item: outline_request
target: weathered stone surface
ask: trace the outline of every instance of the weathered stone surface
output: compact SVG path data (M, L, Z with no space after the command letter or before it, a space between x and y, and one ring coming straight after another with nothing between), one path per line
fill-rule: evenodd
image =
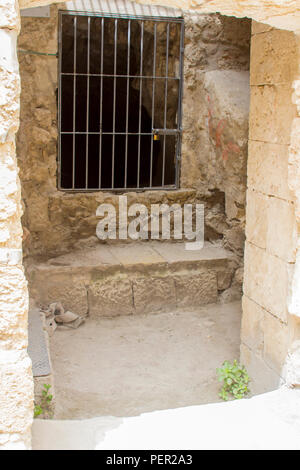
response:
M255 21L256 20L252 20L252 35L263 33L268 31L272 30L272 26L270 26L270 25Z
M259 247L265 249L270 253L288 262L295 262L296 249L297 245L297 229L295 215L294 204L275 197L270 197L248 189L247 198L247 217L246 232L247 238L250 242Z
M173 310L176 306L176 302L175 287L173 279L170 277L142 277L133 280L133 288L134 306L137 313L151 313Z
M229 71L213 71L205 73L204 84L207 96L209 136L215 156L212 162L215 173L214 178L217 178L218 186L225 194L225 208L228 221L235 219L239 221L241 227L243 222L245 214L245 195L248 125L249 105L249 84L247 72Z
M268 222L267 239L267 251L276 256L288 262L295 262L297 247L297 227L295 215L295 208L294 204L277 198L271 197L268 202L267 218Z
M284 363L286 359L288 348L288 326L279 321L279 319L270 314L266 312L264 318L264 351L263 355L266 363L281 376L282 376L283 371L282 371Z
M297 0L291 0L287 3L280 0L276 0L271 3L267 0L226 0L226 2L223 0L187 0L178 2L178 0L161 0L162 5L185 10L192 10L202 13L213 13L217 11L229 16L246 17L255 19L257 21L273 25L278 28L290 30L299 30L299 22L294 20L299 18ZM20 7L25 8L33 6L43 5L52 3L52 0L21 0ZM138 3L149 4L149 0L138 0Z
M17 8L16 7L16 2L13 0L3 0L1 1L0 10L0 28L6 28L10 30L14 30L18 31L19 27L20 27L19 16L19 12Z
M265 194L279 197L288 200L292 200L293 197L288 184L288 167L289 163L288 146L255 141L250 140L249 143L247 178L248 187Z
M294 119L291 132L291 144L289 148L289 157L288 178L288 182L290 189L293 193L295 197L295 210L297 221L299 221L300 215L300 193L298 185L300 176L300 165L299 161L300 143L300 137L299 133L300 125L300 116L299 118ZM300 105L300 98L299 100L299 107ZM296 102L295 98L294 100L295 104Z
M202 273L192 273L174 276L177 304L178 307L186 307L199 306L211 303L216 302L218 294L217 287L217 278L216 273L207 271Z
M250 85L257 85L291 83L297 75L298 71L298 66L296 62L289 59L296 54L298 45L296 35L287 31L272 30L262 34L257 34L252 38L251 47L251 62ZM280 67L277 66L280 62Z
M244 295L242 300L243 310L241 329L241 339L242 343L246 344L256 355L262 355L263 351L264 343L264 321L265 311L257 304Z
M13 134L18 131L18 127L19 107L17 101L19 97L20 89L19 81L19 77L17 73L7 71L4 69L0 68L0 139L0 143L5 143L8 138L9 134Z
M219 302L224 304L225 303L229 303L237 301L241 299L242 295L242 286L233 283L232 286L227 289L220 294L219 298Z
M27 319L28 299L27 286L22 266L22 254L21 245L22 231L20 218L22 210L21 205L21 196L14 142L19 123L19 94L20 90L16 47L17 31L19 27L19 14L16 2L12 0L4 0L0 6L0 175L0 248L1 252L0 261L0 381L1 385L0 396L0 449L29 449L31 444L31 436L30 429L33 417L33 384L31 368L31 363L27 354Z
M51 259L46 262L29 267L27 271L30 285L31 298L43 305L55 301L61 301L65 308L79 314L85 314L88 310L91 314L108 316L163 311L175 309L186 285L191 284L189 300L183 300L184 304L194 307L198 305L198 296L205 304L217 298L218 291L225 291L228 301L240 299L242 278L239 272L237 260L228 252L222 248L206 243L202 251L186 251L183 243L161 242L139 243L136 254L134 245L100 245ZM228 290L232 280L233 291ZM175 285L178 285L179 292L175 293ZM200 291L194 295L191 291Z
M263 307L277 317L283 321L287 321L287 306L288 290L292 268L284 261L268 253L264 250L253 245L248 242L246 244L245 259L244 293L251 299Z
M252 137L258 139L269 140L282 143L289 144L290 128L291 121L295 116L293 107L288 110L288 106L290 95L281 89L275 92L273 87L268 87L263 90L257 89L254 92L253 110L251 116L253 123ZM269 21L270 23L282 28L286 28L299 29L299 23L297 10L298 4L297 0L293 0L283 3L282 0L277 0L271 3L267 0L260 1L252 0L241 2L230 0L224 4L224 0L218 0L195 2L186 2L180 5L196 10L209 11L214 11L219 10L228 14L247 15L261 21ZM30 372L28 367L21 368L23 373L19 375L16 371L18 367L14 364L20 364L23 360L15 354L13 360L14 366L9 373L9 380L6 380L6 375L0 383L5 385L1 389L1 401L0 405L1 412L5 418L8 409L11 420L15 419L17 424L18 416L29 416L29 406L31 393L30 389L23 386L21 395L15 394L16 388L20 389L19 382L23 383L29 380ZM18 433L13 423L8 432L1 433L0 443L4 445L7 443L12 446L30 445L28 438L29 424L25 420L20 426L20 430ZM15 2L9 1L5 1L0 8L0 23L1 27L10 28L17 28L17 12L15 8ZM49 159L49 173L53 178L55 171L55 149L55 137L50 142L50 136L54 136L55 131L51 134L41 133L43 139L38 142L38 146L36 150L37 154L40 158L45 158L46 141L49 139L49 147L52 150ZM19 214L11 217L12 222L8 230L4 224L1 230L3 235L1 239L4 244L14 243L19 246L20 242ZM292 150L290 153L291 160L295 166L291 173L290 180L293 186L294 193L299 200L299 192L297 180L295 164L298 164L299 146L295 144L297 131L299 136L299 126L296 122L294 131L295 135L292 141ZM261 370L264 364L253 358L253 354L243 346L242 353L242 357L246 358L250 368L256 373ZM46 79L46 67L44 67L44 73L41 87L48 91L48 98L37 96L36 105L45 104L46 99L54 102L54 94L49 93L49 89ZM12 108L8 108L9 119L14 115L9 129L14 133L17 123L12 121L16 118L16 109L14 109L14 103L11 103ZM251 274L252 280L255 280L255 274L266 267L268 263L262 263L254 262L254 269ZM274 262L271 270L265 270L264 276L271 278L277 268L281 269L282 265L278 266L278 261ZM10 88L5 86L4 94L10 94L13 89L13 100L17 99L16 94L17 89L15 84ZM15 402L24 405L25 414L15 412ZM273 292L269 291L268 295L276 297L278 290L278 281L273 282ZM249 273L249 266L252 262L251 258L246 259L246 278ZM32 83L28 86L27 99L32 97L30 94L34 88L34 84ZM1 121L1 130L4 130L3 136L7 135L7 124ZM34 242L34 247L41 249L41 245L36 235ZM13 194L18 206L19 204L19 189ZM274 108L280 115L281 123L278 122L273 112ZM271 348L266 351L269 357L273 362L273 352ZM295 293L299 283L296 279L292 289ZM26 190L30 193L32 189L29 178ZM37 3L29 3L29 0L25 0L20 5L32 5ZM279 272L278 277L284 279L283 283L285 286L285 275ZM28 70L34 68L36 64L28 63ZM203 167L199 173L201 175L205 174L205 167ZM206 37L210 42L210 33L208 29ZM11 299L13 299L16 288L13 287ZM253 287L260 291L261 287L256 284ZM282 295L279 303L280 311L282 307ZM9 381L19 377L18 383ZM10 79L4 71L4 80ZM28 422L31 423L32 410L30 407L30 418ZM270 107L266 106L267 100L271 100ZM6 111L0 110L1 119ZM210 152L205 155L211 155L214 159L214 152ZM61 226L55 233L63 232ZM47 185L47 189L44 194L51 188L51 184ZM194 144L198 137L190 139ZM295 302L293 307L299 307L299 303ZM283 297L287 297L285 287ZM6 357L1 352L1 360ZM14 228L16 228L17 236L14 235ZM174 4L174 0L170 0L169 4ZM37 181L41 182L42 178L39 176ZM70 230L65 236L67 238L70 234ZM299 205L296 212L299 216ZM265 114L260 110L265 108ZM204 147L210 150L210 146ZM297 308L293 311L297 314ZM9 408L5 405L9 402ZM251 253L255 256L258 253ZM3 424L6 426L6 419ZM299 269L294 271L299 273ZM6 365L8 361L3 361ZM9 394L10 390L14 394ZM281 106L279 101L284 104ZM294 119L293 124L297 121ZM290 90L289 86L286 90ZM229 214L233 214L232 210ZM247 360L247 353L249 357Z
M19 348L27 348L27 305L28 301L26 293L27 286L22 268L18 266L2 266L0 268L0 340L2 347L9 349L14 349L17 342Z
M296 107L291 102L291 88L290 84L283 84L277 85L272 84L263 86L255 86L251 87L251 96L250 119L249 138L252 140L289 145L292 122L296 115Z
M93 316L108 316L129 315L134 313L133 297L131 281L126 277L115 278L98 280L91 283L88 288L89 315Z
M26 440L25 444L30 445L30 427L32 422L33 408L33 402L27 398L32 397L33 391L33 382L31 372L31 362L28 357L25 349L17 349L8 351L1 349L0 360L0 380L1 384L0 395L0 427L1 433L18 434L22 434L27 432Z
M218 290L224 290L229 288L230 287L233 276L233 270L229 270L231 269L227 270L218 271L217 276L217 282Z
M248 373L251 379L250 387L251 393L255 394L259 394L275 390L280 386L281 380L280 376L274 370L269 367L260 355L256 355L247 345L241 343L241 363L245 365Z
M85 277L80 275L75 276L70 273L59 273L54 270L48 274L44 275L41 273L34 273L30 280L30 289L32 297L35 299L36 303L45 306L53 302L61 302L66 312L67 310L71 311L79 315L86 315L88 311L87 289L85 285Z
M214 141L210 136L210 127L207 121L210 105L207 100L210 91L215 94L221 82L222 90L214 104L214 126L223 118L223 108L227 108L228 127L224 134L234 140L239 140L242 134L245 143L247 138L247 111L241 113L242 97L247 95L248 83L245 79L249 65L250 21L246 19L238 20L218 15L195 15L185 12L186 40L184 82L186 89L184 96L184 129L181 176L181 187L190 190L133 192L128 194L128 204L143 203L149 208L153 203L205 203L206 239L211 240L222 238L225 232L231 248L240 242L239 251L244 247L241 235L245 213L245 166L247 151L246 145L234 164L228 163L226 168ZM22 83L21 127L18 137L18 153L25 210L23 223L29 234L24 244L25 255L30 254L56 255L73 249L75 245L88 240L95 235L98 220L95 215L98 204L111 202L117 209L119 197L110 193L66 194L56 190L57 114L56 92L57 84L57 61L55 57L48 57L19 54ZM57 50L57 7L52 5L50 18L22 18L22 29L18 47L25 50L32 49L32 43L38 43L41 51L55 54ZM203 86L203 80L198 74L199 70L204 72L217 70L231 73L215 82L211 74L207 91ZM152 106L151 98L152 86L149 80L150 85L144 84L145 107ZM165 55L164 35L158 35L158 51ZM152 66L151 53L144 64L147 71ZM164 88L164 83L156 92L157 97L163 96ZM162 71L165 63L162 59L158 64L158 71ZM177 62L172 59L169 66L175 70ZM244 80L245 85L238 92L237 86ZM235 114L239 116L243 114L242 130L240 117L235 118ZM226 186L222 183L226 172ZM229 153L235 154L233 146ZM240 79L239 70L244 71Z
M262 194L252 190L248 190L247 195L247 213L246 232L247 240L253 243L257 246L261 248L266 248L266 244L268 225L268 219L267 215L269 198Z

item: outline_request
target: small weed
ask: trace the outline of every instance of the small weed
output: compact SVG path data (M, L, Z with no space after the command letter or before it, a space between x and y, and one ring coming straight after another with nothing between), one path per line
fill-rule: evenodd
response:
M53 395L49 393L50 389L51 389L51 385L45 383L43 387L42 394L41 402L38 406L37 403L34 408L34 418L36 418L40 416L42 416L47 419L48 418L52 418L53 414L53 413L50 406L53 399Z
M217 373L219 381L223 382L223 386L219 394L219 395L224 401L228 401L231 396L235 399L241 399L245 397L249 392L248 386L250 379L245 367L237 362L235 359L232 365L228 360L224 362L222 367L217 369Z

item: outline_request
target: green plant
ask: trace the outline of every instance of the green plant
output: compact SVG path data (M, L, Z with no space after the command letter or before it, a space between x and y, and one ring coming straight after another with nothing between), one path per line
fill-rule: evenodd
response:
M48 418L52 417L52 415L51 404L53 399L53 395L49 393L51 386L52 385L46 384L43 385L42 395L41 399L40 404L35 404L34 411L34 418L38 418L37 417L42 415L46 418Z
M232 365L228 360L224 362L221 368L217 368L217 373L219 381L223 382L223 386L219 394L219 395L224 401L228 401L231 395L235 399L241 399L245 397L249 392L248 386L250 379L245 367L237 362L235 359Z

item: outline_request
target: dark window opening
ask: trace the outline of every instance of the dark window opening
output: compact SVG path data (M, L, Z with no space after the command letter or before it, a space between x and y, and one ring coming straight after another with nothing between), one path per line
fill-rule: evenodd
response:
M59 120L60 124L59 135L59 188L65 190L100 190L174 188L178 186L179 161L181 137L182 56L183 50L183 20L178 18L150 18L110 17L60 12L60 23Z

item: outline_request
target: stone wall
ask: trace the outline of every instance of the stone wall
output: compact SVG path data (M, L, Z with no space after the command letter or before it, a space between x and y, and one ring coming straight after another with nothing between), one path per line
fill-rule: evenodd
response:
M240 20L214 15L196 15L185 13L185 47L183 121L183 140L180 191L148 191L140 193L128 193L129 204L139 202L148 205L152 203L185 203L204 202L206 206L206 238L210 240L221 240L241 258L243 254L245 209L248 122L250 20ZM24 250L26 255L40 255L47 257L66 252L76 247L95 243L96 215L96 209L102 202L118 204L118 196L107 192L67 194L57 190L57 61L56 56L42 56L26 54L19 52L22 85L21 106L21 124L18 136L18 155L25 213L23 219L25 233ZM20 50L38 49L33 45L39 44L38 51L53 54L57 53L57 8L64 8L63 4L59 6L51 6L51 18L22 18L22 30L18 45Z
M30 447L30 431L33 415L33 385L31 369L31 362L27 355L27 286L22 265L21 193L15 151L15 134L18 128L20 86L18 64L16 56L16 41L19 28L19 17L14 1L7 1L0 4L0 385L0 448L9 449L24 449Z
M255 382L260 384L257 390L261 391L276 387L286 374L284 367L290 345L299 335L299 323L289 315L288 301L295 265L298 240L298 233L295 209L295 194L289 186L289 174L292 170L289 155L291 140L291 130L297 114L296 105L292 103L292 85L299 72L299 39L292 32L280 31L258 23L253 23L251 50L251 101L249 143L248 173L247 209L245 266L241 356Z
M13 136L18 124L18 85L19 76L15 56L15 39L19 25L15 2L11 0L3 0L0 5L0 75L0 126L1 132L0 153L1 175L5 175L1 190L1 206L2 234L1 245L3 256L1 260L0 325L0 363L1 383L0 406L0 447L30 448L30 427L32 416L32 379L30 373L30 365L25 350L27 338L27 293L20 258L21 241L20 210L20 199ZM252 358L258 358L256 372L263 369L262 378L264 378L266 368L262 367L262 348L264 352L264 360L274 352L272 363L286 348L286 344L282 349L278 340L274 349L255 339L274 335L271 331L285 331L289 344L300 336L299 320L300 316L300 278L298 242L295 263L274 254L268 248L255 247L254 243L248 243L265 254L265 259L278 260L279 264L292 268L292 275L288 282L289 299L287 320L279 321L283 312L274 308L275 314L269 312L265 302L261 301L263 309L255 301L251 303L251 314L244 313L244 347L243 357L250 364ZM219 11L229 15L244 16L281 28L293 31L300 31L298 0L283 1L279 0L205 0L178 2L174 0L160 0L158 2L204 12L212 12ZM276 145L276 152L262 154L257 168L263 168L268 159L278 157L280 148L289 148L288 164L289 168L288 185L292 192L297 226L297 237L299 238L300 202L300 85L300 56L299 51L293 57L298 69L295 85L294 101L297 107L297 117L292 106L293 118L290 129L285 128L285 140L281 143L271 138L269 132L269 140L264 147ZM300 385L300 376L299 346L295 341L288 355L287 374L290 385ZM272 86L256 83L252 89L257 92L277 90L275 74L286 69L281 65L282 55L270 64L269 75ZM245 284L250 283L252 278L256 280L256 288L274 274L273 270L265 270L259 280L256 276L266 265L259 265L257 270L250 270L255 257L247 256L246 261L248 276ZM276 176L273 171L273 165L268 165L269 187L275 189L283 184L285 179L279 169ZM279 105L277 109L271 109L268 132L275 128L278 135L278 124L283 108ZM20 0L21 7L52 3L51 0ZM255 121L256 115L260 116L259 124L264 125L263 106L254 106L251 121ZM261 193L269 202L273 194L269 190ZM288 234L289 230L282 230L280 238L280 245ZM290 103L291 95L286 87L287 101L283 100L279 102ZM276 294L278 284L274 284L270 297ZM281 164L286 164L286 158L276 159ZM267 36L267 31L261 30L261 37ZM260 345L254 355L255 344ZM252 94L252 99L255 104L256 95ZM277 185L270 184L273 180L278 181ZM264 330L258 326L265 322ZM271 329L272 322L278 329ZM248 317L248 333L245 332ZM286 202L281 196L276 199ZM245 286L245 297L249 297ZM293 201L286 198L288 204ZM285 84L291 85L289 79ZM277 48L281 47L277 40Z

